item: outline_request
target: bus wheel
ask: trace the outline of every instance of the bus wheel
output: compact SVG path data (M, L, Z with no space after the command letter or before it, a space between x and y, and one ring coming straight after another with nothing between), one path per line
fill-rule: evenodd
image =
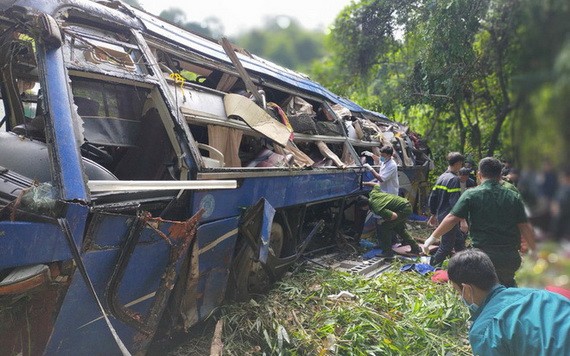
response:
M258 251L253 251L249 244L244 243L236 257L229 277L227 295L230 300L242 301L250 299L252 295L258 294L262 294L268 291L273 281L267 274L264 268L257 259L257 255ZM270 250L272 250L275 256L279 257L283 246L284 238L284 231L282 227L279 223L273 223L271 228L270 245Z

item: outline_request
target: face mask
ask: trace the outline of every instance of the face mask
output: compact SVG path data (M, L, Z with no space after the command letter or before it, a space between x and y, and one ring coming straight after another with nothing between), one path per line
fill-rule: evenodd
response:
M381 156L380 158L380 162L386 162L387 160L385 157Z
M462 289L461 298L462 301L465 306L467 306L467 307L472 314L476 312L479 308L479 307L477 304L473 303L468 303L464 297L464 289Z

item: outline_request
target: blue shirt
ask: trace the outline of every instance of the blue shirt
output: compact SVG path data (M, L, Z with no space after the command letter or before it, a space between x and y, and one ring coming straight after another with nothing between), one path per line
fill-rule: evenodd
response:
M491 291L484 303L472 316L473 323L469 332L469 339L474 355L486 356L491 355L530 355L534 356L545 355L559 356L564 355L570 355L570 299L555 293L543 290L524 288L507 288L501 285L496 285Z
M429 196L428 202L431 214L437 216L438 221L442 221L446 217L458 200L461 194L460 179L456 174L448 170L439 176Z

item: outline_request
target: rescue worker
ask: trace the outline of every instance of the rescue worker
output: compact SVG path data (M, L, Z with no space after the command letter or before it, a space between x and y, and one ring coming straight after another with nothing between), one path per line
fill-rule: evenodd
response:
M409 234L406 230L406 222L408 218L412 213L412 207L408 200L399 196L382 192L377 184L371 191L369 195L369 199L363 196L358 199L356 207L363 209L371 209L376 214L382 217L384 220L382 224L377 226L378 247L384 252L379 256L384 257L393 257L394 253L392 249L392 241L396 233L401 237L403 245L411 245L411 254L419 254L421 250L418 244Z
M457 253L449 260L448 275L453 287L461 296L462 301L469 308L472 324L469 331L469 340L474 355L496 356L543 355L570 355L570 343L568 339L570 332L570 299L558 294L544 290L524 288L507 288L500 284L492 262L482 250L471 249Z
M470 177L470 170L467 168L463 167L458 171L458 175L460 182L460 192L462 193L466 190L468 189L476 186L476 182L472 179Z
M396 163L393 158L393 147L385 145L381 148L379 157L368 151L363 151L362 154L373 158L375 162L380 161L380 169L378 173L376 170L368 164L364 164L363 166L372 173L379 183L369 182L364 182L364 185L373 186L379 184L382 192L398 195L399 191L398 169Z
M452 152L447 155L448 166L447 170L439 176L431 192L428 202L431 215L428 221L429 226L436 227L449 213L461 195L461 181L457 174L463 166L465 159L463 155L458 152ZM453 250L458 251L465 249L465 237L461 233L459 223L452 227L452 229L444 234L441 238L441 242L437 251L430 259L430 265L435 266L440 266L446 258L450 256Z
M477 179L475 163L472 159L468 158L467 158L464 164L464 167L469 169L470 173L469 174L469 178L470 178L477 183Z
M527 218L522 200L519 194L501 185L501 162L495 158L487 157L480 161L478 174L481 184L464 192L450 212L426 241L422 248L425 252L429 251L429 246L438 238L454 228L461 219L467 219L469 224L471 238L473 247L483 250L491 258L500 282L507 287L517 286L513 276L521 264L521 257L519 252L521 245L521 235L531 251L535 251L535 245L534 232Z

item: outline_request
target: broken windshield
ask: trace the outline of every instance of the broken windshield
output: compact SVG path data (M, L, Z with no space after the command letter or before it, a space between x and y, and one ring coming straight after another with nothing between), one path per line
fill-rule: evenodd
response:
M40 182L48 182L52 180L51 171L51 162L45 138L45 119L44 94L38 75L35 40L29 35L18 30L17 26L5 29L0 39L0 47L2 51L0 57L1 68L0 75L1 79L0 94L3 115L0 124L0 166Z

